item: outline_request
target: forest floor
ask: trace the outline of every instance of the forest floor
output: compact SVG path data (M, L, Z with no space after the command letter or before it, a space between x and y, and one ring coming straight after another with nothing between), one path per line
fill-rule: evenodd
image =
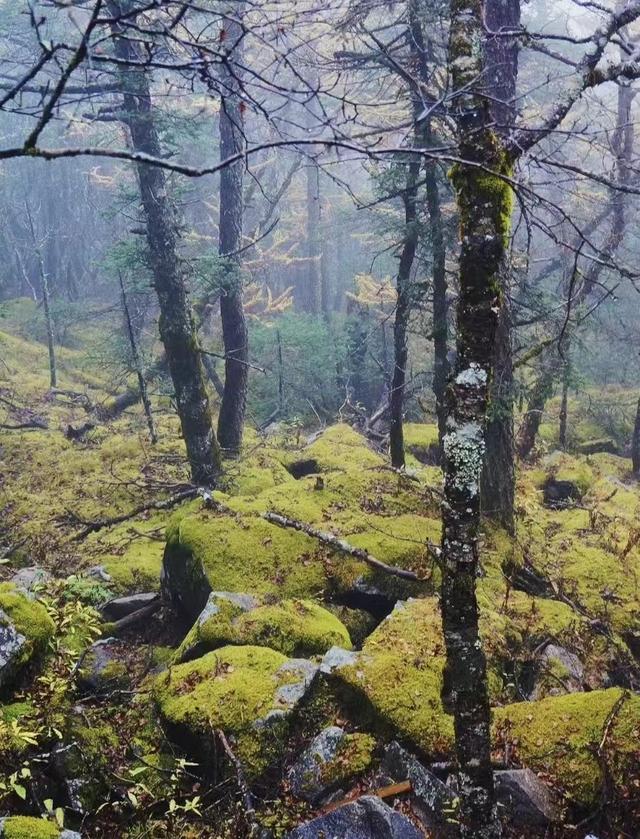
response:
M283 837L314 816L333 818L335 802L385 800L406 826L384 836L447 835L455 823L456 801L449 774L454 728L442 700L444 657L438 607L441 473L435 464L437 432L431 423L407 425L407 473L392 471L386 456L344 423L310 435L282 424L261 435L248 429L241 458L228 463L223 486L210 497L195 494L189 484L178 425L167 397L153 398L160 442L152 447L138 406L110 422L102 410L112 400L103 371L87 348L59 350L60 387L49 389L46 347L25 337L19 323L9 317L0 322L0 645L0 811L6 836L58 836L61 826L95 837ZM478 588L493 710L494 755L502 810L510 836L633 837L640 819L640 525L640 491L626 458L604 453L586 455L553 451L553 425L547 424L536 461L518 472L517 538L487 525ZM586 416L574 424L573 451L611 432L603 423ZM559 505L559 490L572 496Z

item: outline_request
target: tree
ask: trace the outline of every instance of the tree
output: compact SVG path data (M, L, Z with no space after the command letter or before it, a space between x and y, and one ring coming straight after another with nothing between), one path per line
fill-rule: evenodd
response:
M220 176L220 199L219 252L225 264L225 271L220 298L220 308L225 356L225 379L218 423L218 437L222 449L232 457L239 453L242 438L246 405L248 378L248 331L243 306L242 280L240 263L242 247L243 213L243 179L244 161L238 160L222 169ZM228 47L222 63L221 82L221 100L219 123L221 160L227 160L241 152L244 145L244 103L241 97L240 68L242 64L242 43L244 34L241 2L225 20L222 41Z
M213 429L208 395L206 390L198 340L177 250L176 228L168 193L165 174L161 168L138 162L136 168L144 216L151 271L160 309L159 329L175 393L177 407L193 482L213 486L221 473L220 449ZM121 20L125 15L130 21L133 8L130 0L110 0L109 8L114 20L112 25L115 54L119 61L118 75L123 98L122 120L128 126L133 150L157 158L161 157L160 143L153 112L148 71L139 50L130 33L125 33Z

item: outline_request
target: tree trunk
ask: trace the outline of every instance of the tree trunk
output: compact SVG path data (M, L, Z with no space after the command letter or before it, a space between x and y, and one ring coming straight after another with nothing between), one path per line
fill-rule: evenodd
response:
M193 482L213 486L221 471L220 449L214 432L195 325L177 252L176 227L168 195L165 174L160 168L138 163L136 167L145 219L150 266L160 309L159 328L175 393L176 402ZM157 157L161 157L160 143L152 109L148 72L144 67L134 67L144 60L129 33L123 34L118 18L132 10L131 0L110 0L109 9L116 22L112 24L116 55L120 61L119 77L124 101L123 120L129 129L133 149Z
M518 456L523 460L527 460L533 450L546 403L553 393L554 382L558 371L558 363L554 356L553 360L543 363L540 374L530 393L526 411L518 431L516 449ZM551 353L555 355L555 349L551 348Z
M499 315L493 359L493 369L488 410L488 418L485 435L486 449L481 481L481 509L484 516L497 522L513 535L515 531L515 486L514 393L511 309L506 295L508 283L503 282L503 296Z
M57 387L57 367L55 349L55 337L53 319L50 304L50 296L48 280L48 275L45 266L40 246L37 240L33 219L28 202L26 205L26 211L33 248L36 256L41 285L47 340L49 362L50 382L50 386L52 389Z
M637 408L634 428L632 440L632 463L633 473L638 476L640 476L640 399L639 397Z
M448 317L446 267L446 251L436 164L427 161L425 169L425 185L432 256L432 288L434 360L433 391L435 397L441 459L443 442L446 432L446 411L445 398L449 373L448 350ZM409 40L411 57L417 73L417 77L425 87L430 83L430 77L427 52L432 50L432 46L426 43L420 17L420 3L415 0L411 0L409 7ZM428 120L422 129L424 145L429 146L433 141L431 126ZM414 117L418 115L422 109L422 99L420 95L413 100Z
M218 423L218 438L223 451L230 456L238 456L241 445L245 415L248 381L248 331L244 312L240 256L242 245L243 215L243 179L244 161L239 161L222 169L220 177L220 198L219 251L226 264L226 275L220 299L220 308L225 356L225 381ZM223 92L219 120L220 142L220 158L224 160L242 151L244 144L244 132L243 103L240 96L239 68L242 63L242 40L244 32L241 19L232 15L241 15L241 3L227 20L224 43L228 45L227 60L223 62L222 76ZM234 66L232 71L227 62L233 57Z
M457 309L457 358L447 394L447 433L444 440L444 476L441 607L446 651L443 698L453 713L460 803L459 819L461 836L487 839L499 836L491 762L490 713L485 658L479 634L476 584L479 557L478 542L480 523L480 478L485 452L484 429L498 320L503 294L501 278L511 227L512 191L502 178L511 176L512 164L503 149L499 135L492 129L487 100L476 92L478 80L484 77L485 64L482 46L485 35L483 4L480 0L452 0L449 63L454 94L459 158L463 161L451 171L460 222L459 293Z
M411 309L411 272L414 261L418 239L418 227L416 215L417 185L420 163L417 158L408 163L407 184L403 196L405 219L405 236L401 254L397 278L397 297L394 324L394 366L389 398L390 412L390 427L389 432L391 461L393 468L403 468L405 464L403 425L403 416L406 370L408 356L407 335L408 320Z
M323 310L323 287L322 264L322 251L320 234L321 214L320 173L319 167L313 162L309 161L305 169L306 177L306 200L307 212L306 267L303 300L303 311L310 314L320 314Z
M569 350L569 343L565 342L564 350L566 357L563 364L562 375L562 389L561 404L559 416L559 446L561 450L566 450L567 446L568 407L568 395L570 376L570 365L568 356Z
M432 270L433 280L432 296L433 314L433 333L434 357L433 390L435 398L441 457L444 437L446 433L446 408L445 399L449 372L448 349L448 314L446 268L446 256L440 200L435 164L427 163L425 183L429 221L433 266Z
M128 305L125 287L122 275L119 272L119 280L124 318L131 350L131 355L133 364L138 380L141 401L142 401L152 444L157 443L157 434L154 421L146 384L143 367L139 352Z
M485 459L481 482L481 507L483 515L499 523L510 533L515 533L515 460L513 414L514 391L512 345L512 323L509 299L512 269L506 252L499 278L502 286L501 303L493 359L493 372L490 387ZM516 111L515 105L518 68L518 39L500 34L502 30L517 31L520 23L520 0L485 0L484 6L485 24L488 31L499 34L487 38L484 46L488 90L492 96L488 105L496 134L507 138L515 123Z

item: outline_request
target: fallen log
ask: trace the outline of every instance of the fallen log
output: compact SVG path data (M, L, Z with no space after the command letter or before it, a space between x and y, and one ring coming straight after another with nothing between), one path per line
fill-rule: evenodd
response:
M311 536L336 551L353 557L380 571L401 578L417 582L422 579L413 571L389 565L369 554L365 549L352 546L348 542L325 531L321 531L303 522L285 516L275 512L266 512L261 515L266 520L281 527L293 529Z

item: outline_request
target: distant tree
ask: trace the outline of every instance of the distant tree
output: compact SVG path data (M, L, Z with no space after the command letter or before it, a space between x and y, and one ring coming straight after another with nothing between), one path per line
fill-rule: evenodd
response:
M193 481L206 485L214 485L222 470L220 450L214 431L194 320L188 300L184 277L177 252L176 224L168 193L165 173L158 167L139 162L136 167L145 222L151 272L160 307L160 333L175 393L176 401ZM119 60L118 73L123 99L122 119L129 129L133 150L157 158L161 157L161 148L152 105L148 72L141 53L130 32L125 33L120 22L124 15L130 24L136 6L129 0L109 0L108 6L114 20L112 25L115 54Z

